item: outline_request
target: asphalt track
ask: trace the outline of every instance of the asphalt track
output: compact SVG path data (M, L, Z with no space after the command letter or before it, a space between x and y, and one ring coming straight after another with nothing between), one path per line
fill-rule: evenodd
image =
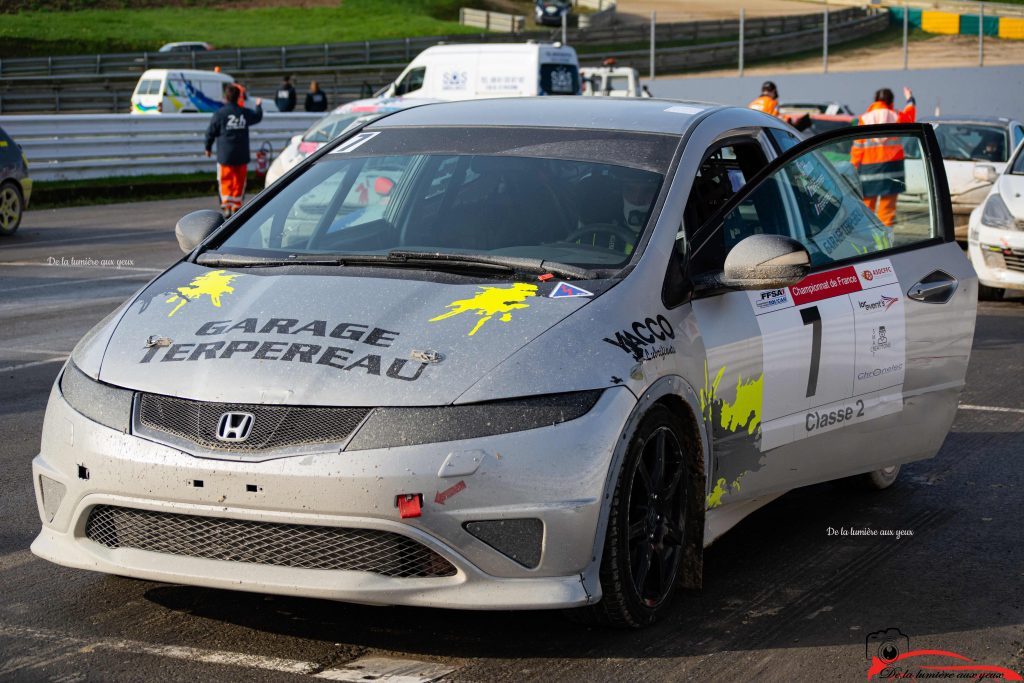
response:
M31 212L14 238L0 239L0 599L0 680L103 681L188 681L352 680L404 664L412 682L448 672L443 680L489 681L866 680L865 637L875 631L899 627L913 648L953 651L980 663L1024 671L1024 392L1024 303L1020 300L981 305L968 383L954 428L936 459L905 467L897 486L883 493L860 493L827 483L791 492L748 518L706 552L704 590L684 595L670 619L644 632L612 632L578 626L551 612L481 613L362 606L149 583L62 568L34 558L27 550L39 526L30 479L30 459L36 454L47 395L60 363L87 329L179 255L172 232L173 220L190 209L211 206L210 199ZM828 536L828 527L912 530L913 537ZM96 264L61 265L61 259L92 259ZM103 259L132 263L103 266Z

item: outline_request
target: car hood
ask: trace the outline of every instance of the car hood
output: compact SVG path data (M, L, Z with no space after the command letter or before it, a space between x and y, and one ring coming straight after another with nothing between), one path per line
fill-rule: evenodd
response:
M1009 174L1003 173L996 182L996 189L1014 217L1018 219L1024 219L1024 175L1016 174Z
M974 178L973 174L976 165L986 165L994 167L997 173L1002 172L1007 162L971 161L945 159L944 164L950 193L954 198L958 195L973 191L983 187L990 187L990 184Z
M114 320L87 336L75 351L75 362L88 374L112 385L205 401L360 406L439 405L451 403L512 354L592 299L588 297L549 298L557 283L490 281L479 284L450 284L372 274L365 277L340 274L301 274L265 269L215 269L182 262L152 282ZM516 396L514 387L506 387L505 396Z

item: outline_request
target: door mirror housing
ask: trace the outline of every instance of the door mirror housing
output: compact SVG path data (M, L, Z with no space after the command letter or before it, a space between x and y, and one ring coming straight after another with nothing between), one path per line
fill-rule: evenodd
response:
M977 164L973 170L973 175L974 179L990 184L995 182L999 174L993 166L985 164Z
M219 212L212 210L200 210L184 215L177 223L175 227L175 233L179 246L186 254L192 251L207 237L224 222L224 218Z
M811 265L810 256L806 248L799 242L786 236L767 234L756 234L744 238L730 250L725 260L721 283L726 287L750 290L782 288L795 284L803 279L809 274Z

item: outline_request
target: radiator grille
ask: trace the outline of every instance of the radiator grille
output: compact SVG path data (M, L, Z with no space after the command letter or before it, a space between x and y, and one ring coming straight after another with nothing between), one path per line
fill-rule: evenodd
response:
M321 444L341 443L346 440L369 412L371 408L345 408L247 404L212 403L151 394L141 394L138 420L145 429L172 435L211 450L257 453L272 450ZM226 412L245 412L255 415L251 433L245 442L222 442L215 437L221 415Z
M85 529L88 538L109 548L132 548L152 552L236 562L315 569L365 571L397 578L454 576L456 568L435 552L410 538L386 531L306 525L284 524L180 514L102 505L91 510Z
M1024 251L1017 250L1013 250L1012 253L1008 254L1004 251L1004 259L1007 269L1020 272L1024 272Z

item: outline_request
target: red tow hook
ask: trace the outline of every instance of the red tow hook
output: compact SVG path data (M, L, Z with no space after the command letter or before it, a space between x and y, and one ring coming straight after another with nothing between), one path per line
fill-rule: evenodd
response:
M396 506L398 507L401 519L420 517L422 512L422 494L417 493L415 494L401 494L396 497Z

